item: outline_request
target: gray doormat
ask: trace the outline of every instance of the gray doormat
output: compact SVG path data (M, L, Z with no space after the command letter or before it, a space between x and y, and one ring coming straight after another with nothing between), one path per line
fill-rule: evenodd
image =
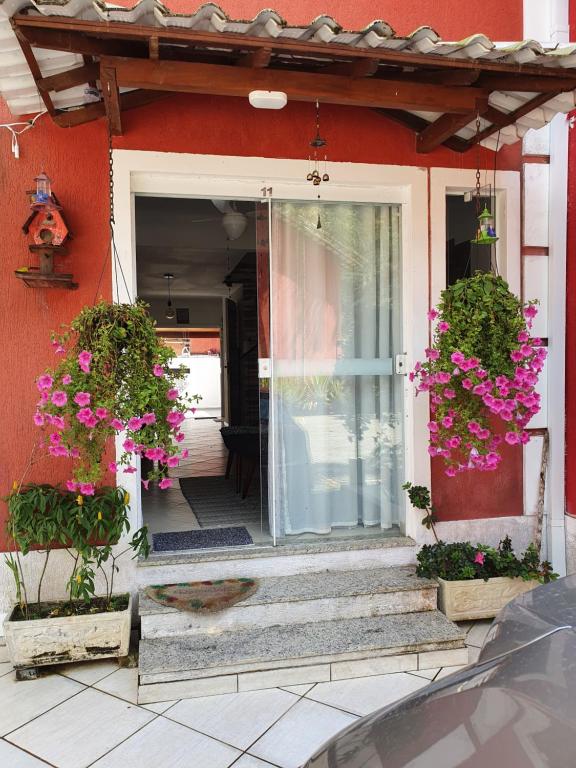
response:
M175 551L182 550L227 547L253 544L253 540L248 531L243 525L234 527L225 527L202 530L193 530L181 532L152 533L153 550L157 552L164 551Z
M261 510L260 487L258 482L254 481L249 490L248 496L243 501L240 495L236 493L234 480L223 477L223 476L179 478L181 490L192 510L201 528L212 528L222 526L234 526L240 523L261 525Z

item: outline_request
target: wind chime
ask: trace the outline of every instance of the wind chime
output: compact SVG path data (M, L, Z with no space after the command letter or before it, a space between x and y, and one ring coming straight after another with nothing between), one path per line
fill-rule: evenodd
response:
M480 145L477 141L477 160L475 197L478 225L475 238L471 239L471 243L477 245L486 245L491 246L499 239L496 234L494 217L491 212L486 202L482 208L481 195L481 185L480 180L481 176L480 169ZM477 114L476 123L476 133L478 138L480 130L480 118Z
M310 146L313 151L308 157L309 169L306 179L318 188L322 182L328 182L330 178L327 172L327 156L324 152L324 173L320 173L321 160L319 157L319 151L327 146L327 140L320 135L320 113L318 100L316 100L316 134L310 142ZM317 227L319 230L322 226L319 208L318 212ZM317 198L320 199L320 192L318 192Z

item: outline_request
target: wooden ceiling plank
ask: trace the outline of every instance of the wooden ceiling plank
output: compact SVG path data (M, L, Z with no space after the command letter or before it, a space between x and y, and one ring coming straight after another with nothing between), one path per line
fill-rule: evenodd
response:
M82 33L65 30L61 31L39 27L28 28L13 24L14 31L31 46L40 48L94 56L109 55L148 55L148 43L127 41L123 39L102 39L95 37L89 37Z
M444 114L417 133L416 142L416 151L419 153L429 153L442 144L460 130L476 119L477 116L481 116L488 107L488 101L487 99L478 102L475 110L465 115Z
M321 69L321 74L331 74L352 77L366 77L374 75L379 70L379 63L377 59L361 58L350 62L337 62L326 66ZM393 77L401 77L397 71Z
M448 56L438 56L379 48L361 48L347 45L279 38L274 39L229 33L204 32L174 27L161 28L121 22L106 22L63 17L16 14L12 19L13 25L21 29L28 38L31 31L40 29L46 32L67 30L74 38L81 32L86 40L88 34L96 38L107 39L143 41L147 44L151 34L156 35L163 41L186 42L192 46L204 46L229 47L233 50L252 50L270 47L274 53L293 53L299 55L330 59L341 57L348 58L373 58L383 62L395 63L401 66L418 66L439 69L477 70L521 75L531 75L549 78L558 77L561 67L544 68L533 64L452 58ZM562 69L562 76L572 78L570 70Z
M99 75L99 65L92 63L53 75L41 78L36 84L40 91L48 92L53 91L57 92L71 88L80 85L96 81Z
M119 93L116 72L114 68L101 64L100 73L100 78L104 103L109 124L112 135L122 135L122 130L121 111Z
M159 40L157 35L151 35L149 41L149 58L154 60L158 60L160 58L159 53Z
M522 92L569 91L575 89L575 82L572 76L563 77L562 75L552 78L547 76L524 75L521 77L514 75L499 74L489 73L482 73L476 85L491 91L515 91Z
M333 75L265 69L243 69L227 66L182 62L103 57L101 61L116 70L118 85L133 88L228 96L247 97L250 91L256 89L285 91L291 100L313 102L318 100L324 103L364 107L378 107L400 109L417 109L446 112L467 113L475 109L476 100L484 95L482 91L472 88L456 88L407 82L369 79L354 79Z

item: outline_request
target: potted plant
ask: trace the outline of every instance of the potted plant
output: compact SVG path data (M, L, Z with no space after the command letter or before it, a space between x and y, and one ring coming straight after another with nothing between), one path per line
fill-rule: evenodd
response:
M7 500L9 509L8 530L14 550L5 558L15 581L17 603L4 626L8 645L15 668L107 656L120 656L128 652L131 610L130 595L115 594L114 583L120 556L129 552L146 556L149 550L146 527L129 536L129 497L125 490L101 485L105 473L137 473L136 460L140 456L150 462L143 486L156 481L161 489L172 486L167 471L188 454L178 446L185 437L180 428L194 399L183 399L176 386L181 373L168 367L173 352L160 341L145 304L112 304L102 301L86 308L51 342L61 362L38 377L36 384L40 394L33 420L42 432L20 483L15 483ZM50 485L24 484L29 468L44 456L71 461L72 472L64 488ZM61 587L67 599L48 603L42 600L42 582L54 559L50 553L58 546L71 556L70 572ZM33 596L26 578L23 559L34 548L44 552L44 564ZM117 434L122 434L122 452L115 462L106 459L106 452ZM106 586L104 595L96 595L95 577L99 572Z
M4 631L11 660L16 669L75 661L124 656L128 654L131 620L131 596L126 593L117 594L114 589L115 576L119 570L118 560L126 553L147 556L149 549L146 528L139 530L129 539L125 547L118 547L118 541L129 532L128 512L129 496L122 488L100 488L88 497L47 484L30 484L20 487L16 485L7 499L9 511L8 528L15 550L4 556L15 581L17 603L4 623ZM49 557L55 549L62 549L70 555L70 570L63 577L67 598L59 601L42 601L42 585L54 558ZM34 548L44 554L43 566L33 592L21 560ZM98 573L102 573L106 593L97 597L95 590L95 580Z
M520 558L514 553L511 540L507 535L496 548L480 544L474 546L469 542L445 543L438 538L435 528L436 517L434 513L429 489L424 486L415 486L408 482L402 487L407 491L411 504L424 513L422 522L433 534L436 543L423 546L417 556L418 563L416 572L419 577L437 580L439 584L438 607L451 621L493 618L513 598L557 577L548 561L541 562L537 546L532 542Z
M496 470L501 460L500 447L503 442L512 445L526 444L530 438L526 428L530 419L540 410L540 395L534 391L547 354L540 338L530 336L532 321L537 312L533 302L524 305L510 290L502 278L491 273L478 273L472 277L461 280L444 290L438 308L430 310L428 318L436 323L432 345L425 352L426 360L417 363L409 378L417 383L417 392L428 392L430 397L429 452L432 457L439 457L446 466L445 472L450 477L467 470Z

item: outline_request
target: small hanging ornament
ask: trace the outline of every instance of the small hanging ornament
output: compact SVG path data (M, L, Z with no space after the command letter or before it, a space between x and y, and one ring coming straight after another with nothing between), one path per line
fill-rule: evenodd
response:
M329 182L329 175L326 168L327 162L327 157L324 153L324 172L320 174L320 167L319 150L327 146L327 140L320 135L320 124L319 103L317 99L316 104L316 135L310 142L310 146L314 149L311 157L309 154L309 171L306 177L308 181L312 182L314 186L318 186L323 182Z
M476 144L477 152L476 185L476 193L475 195L478 226L475 238L471 239L471 243L477 245L491 245L498 240L495 229L494 217L485 203L482 211L481 196L481 185L480 181L481 177L480 166L480 145L478 140L480 131L480 117L478 113L476 120L476 132L477 140Z
M490 245L494 243L498 240L494 226L494 218L487 206L485 204L483 211L478 217L479 226L478 227L476 238L471 241L473 244L482 245Z

